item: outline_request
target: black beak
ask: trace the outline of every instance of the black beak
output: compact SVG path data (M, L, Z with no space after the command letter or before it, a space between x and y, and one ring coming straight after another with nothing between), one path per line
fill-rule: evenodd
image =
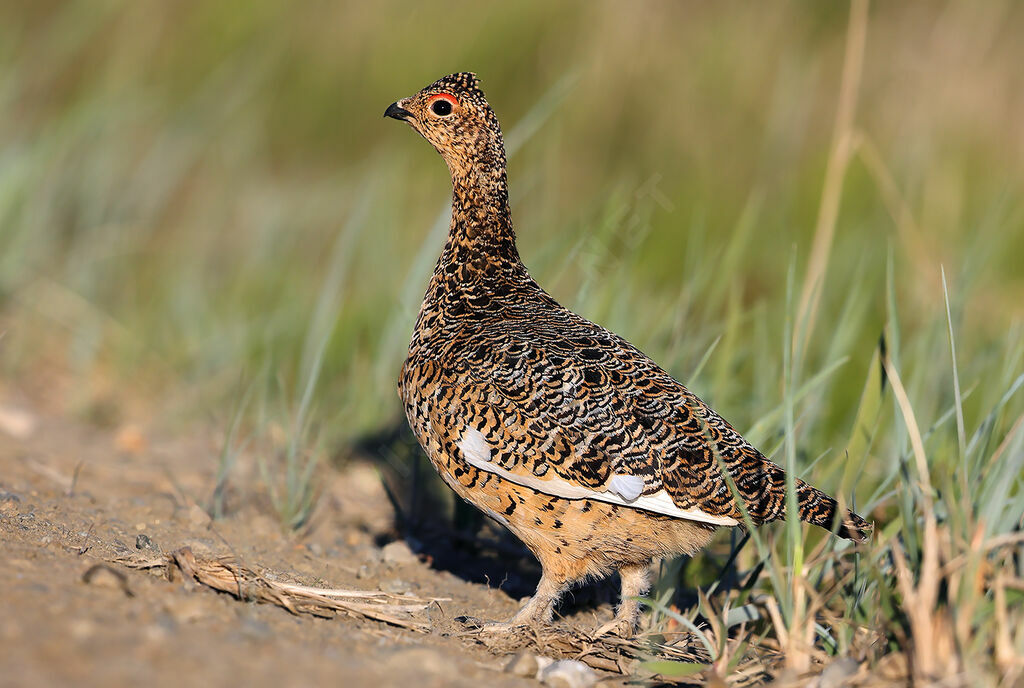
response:
M396 102L389 105L384 113L384 117L390 117L399 120L406 120L411 118L411 113L408 111L400 107L397 102Z

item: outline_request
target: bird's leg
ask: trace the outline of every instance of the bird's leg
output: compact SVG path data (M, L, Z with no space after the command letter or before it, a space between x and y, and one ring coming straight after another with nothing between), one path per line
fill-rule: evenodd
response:
M595 638L610 633L614 633L622 637L631 637L636 628L640 613L640 603L637 598L646 594L651 584L650 576L651 568L650 562L646 564L626 566L619 570L621 585L620 604L613 620L599 628L596 633Z
M509 622L494 622L485 624L481 631L489 633L509 632L514 628L538 623L542 624L551 622L554 605L568 587L568 582L557 578L544 571L534 595L520 611L515 614Z

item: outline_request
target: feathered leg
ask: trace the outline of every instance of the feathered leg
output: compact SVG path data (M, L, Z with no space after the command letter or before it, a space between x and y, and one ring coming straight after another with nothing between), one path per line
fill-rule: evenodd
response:
M651 586L651 566L649 562L641 565L630 565L619 570L621 585L620 604L614 619L597 630L595 638L610 633L614 633L622 637L631 637L636 629L641 609L638 597L645 595Z
M569 586L567 581L561 580L544 569L540 582L534 595L520 611L516 613L509 622L494 622L486 624L483 628L482 632L493 633L509 632L517 627L538 624L545 624L550 622L552 618L554 605Z

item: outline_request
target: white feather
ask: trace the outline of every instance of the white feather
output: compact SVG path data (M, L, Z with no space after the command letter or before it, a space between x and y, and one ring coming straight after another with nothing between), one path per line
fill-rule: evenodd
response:
M627 502L634 502L643 492L645 485L643 477L621 474L617 474L612 476L608 484L608 491L617 494Z
M699 509L683 509L677 506L664 490L628 501L611 490L614 482L618 488L622 481L616 483L615 478L626 478L625 485L630 486L630 479L643 480L632 476L614 476L606 490L593 490L558 478L546 479L515 474L489 460L490 449L487 445L487 458L483 458L481 453L468 451L463 445L471 446L470 431L477 432L468 427L459 444L468 463L479 469L492 473L517 484L551 495L571 499L580 499L587 498L628 507L641 509L684 519L722 526L734 526L738 522L733 518L709 514Z
M467 426L457 445L466 459L472 464L477 465L473 462L490 462L491 454L491 448L483 434L475 428Z

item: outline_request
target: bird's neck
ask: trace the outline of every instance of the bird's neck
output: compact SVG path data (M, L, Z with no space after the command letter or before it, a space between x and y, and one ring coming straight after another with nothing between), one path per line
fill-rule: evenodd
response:
M450 165L453 187L452 218L448 239L441 259L462 264L511 261L515 262L519 260L509 206L508 189L504 151L499 146L494 153L463 168Z
M449 162L453 186L452 219L447 241L435 267L434 273L424 299L410 352L431 334L430 314L439 311L450 316L467 317L487 309L499 308L509 294L527 284L533 284L518 254L510 214L504 152L500 144L491 147L470 166L462 167Z

